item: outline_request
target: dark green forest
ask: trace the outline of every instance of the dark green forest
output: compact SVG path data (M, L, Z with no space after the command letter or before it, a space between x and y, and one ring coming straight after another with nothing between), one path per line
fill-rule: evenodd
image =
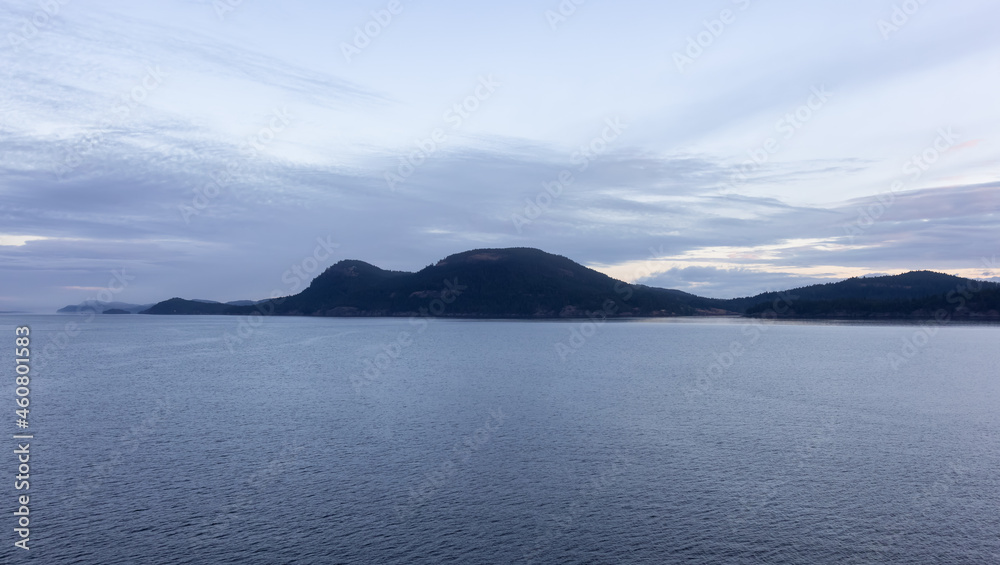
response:
M246 314L355 317L422 316L476 318L534 318L647 317L740 315L796 318L929 318L944 311L951 318L998 318L998 285L927 271L918 271L892 276L860 278L729 300L704 298L678 291L624 283L564 257L529 248L476 249L452 255L415 273L384 270L359 260L342 260L315 278L307 289L294 295L257 302L222 303L174 298L152 306L144 314L242 315Z

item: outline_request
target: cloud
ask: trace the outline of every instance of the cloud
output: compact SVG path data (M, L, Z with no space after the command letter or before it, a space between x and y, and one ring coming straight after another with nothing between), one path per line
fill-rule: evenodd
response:
M900 196L883 218L851 246L842 228L868 199L846 202L828 208L794 206L775 198L717 192L713 182L725 168L706 159L653 157L623 150L593 163L519 235L510 219L568 166L565 158L554 151L453 151L434 156L398 192L390 192L376 167L362 171L321 166L307 167L278 159L261 157L186 224L178 208L191 205L195 192L239 153L236 147L206 145L185 167L175 167L171 153L160 147L134 158L128 150L92 157L80 174L62 182L36 171L8 177L4 206L12 232L30 229L51 241L33 241L31 254L1 253L5 267L45 272L48 280L66 280L62 286L83 286L71 280L82 271L99 280L107 271L124 266L157 275L157 284L134 301L151 301L169 294L206 295L198 290L214 285L217 299L261 298L279 279L295 249L308 247L317 236L334 235L345 254L390 268L415 269L457 251L480 246L533 245L615 273L648 259L652 247L662 261L662 272L642 282L723 297L828 280L841 276L927 265L975 266L977 249L985 257L997 230L988 217L994 185L930 189ZM171 268L205 274L180 283L176 274L164 277ZM217 271L220 265L247 262L230 276ZM614 188L593 179L619 178ZM54 267L66 274L55 279L50 274Z
M31 241L38 241L47 239L47 238L39 236L4 235L0 233L0 246L5 246L20 247L25 245Z
M464 55L421 59L432 46L393 42L423 34L439 7L428 7L380 38L383 53L345 69L302 47L327 37L298 38L305 28L260 19L264 6L241 8L240 25L197 33L170 8L156 8L174 19L139 18L149 7L69 7L20 50L0 49L0 255L5 291L69 304L85 297L70 294L105 284L109 270L125 268L138 275L123 299L141 303L177 294L226 300L264 297L297 258L310 252L317 237L333 236L347 256L395 269L414 269L471 246L533 246L624 276L652 259L657 268L644 282L724 297L851 275L916 269L982 270L979 258L996 256L998 191L990 139L996 116L982 62L995 60L996 38L986 33L988 8L935 9L956 19L883 43L875 28L857 33L855 17L878 17L880 10L856 1L847 10L781 5L747 18L685 75L664 77L624 50L625 41L593 45L591 33L609 19L580 17L564 33L484 58L494 47L470 42ZM851 240L845 231L899 175L899 164L930 140L918 137L950 123L976 125L963 152L946 157ZM480 75L495 71L503 84L497 96L391 191L384 177L441 122L441 115ZM774 121L800 104L815 84L829 84L836 95L827 108L741 183L731 184L735 167L774 130ZM679 39L700 27L700 9L663 7L656 14L691 17L690 30L675 18L619 18L632 41L673 43L657 31L667 21ZM627 131L584 167L573 153L604 127L604 116L629 115ZM247 138L268 127L269 113L287 105L293 125L248 158ZM823 9L832 21L821 29L785 18ZM38 5L0 1L14 23L33 14ZM470 35L482 23L444 20L438 23ZM567 172L573 177L555 196L545 190ZM153 70L165 76L155 90L142 86ZM235 167L238 171L222 187L211 186ZM767 62L765 75L744 72ZM952 42L970 29L975 40ZM181 207L198 210L185 219ZM635 75L635 82L608 79Z
M645 285L681 290L702 296L717 298L732 298L750 296L765 292L783 290L816 284L822 284L842 280L842 277L805 276L781 271L765 272L744 268L724 269L713 267L689 267L679 268L675 268L638 281Z

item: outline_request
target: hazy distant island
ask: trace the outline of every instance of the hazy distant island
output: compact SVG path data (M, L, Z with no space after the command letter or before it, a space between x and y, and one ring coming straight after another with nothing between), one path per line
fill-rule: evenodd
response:
M113 315L141 313L156 305L152 304L146 304L142 305L120 302L102 302L94 300L88 300L79 304L66 306L57 310L57 313L70 314L82 313L97 314L109 314ZM248 300L237 300L225 304L239 306L254 305L256 302ZM215 301L194 299L191 302L210 304L223 304Z
M706 298L680 291L625 283L563 257L532 248L478 249L452 255L417 272L388 271L359 260L342 260L315 278L308 288L297 294L268 300L221 302L173 298L147 307L115 306L126 311L158 315L271 315L348 317L384 317L430 315L439 317L531 319L705 316L739 316L796 319L935 319L1000 320L1000 284L927 271L916 271L894 276L855 278L837 282L731 299Z
M80 313L107 313L108 310L120 310L129 313L138 313L149 309L153 304L140 305L121 302L102 302L94 300L89 300L77 305L70 305L59 309L56 313L67 313L71 314Z

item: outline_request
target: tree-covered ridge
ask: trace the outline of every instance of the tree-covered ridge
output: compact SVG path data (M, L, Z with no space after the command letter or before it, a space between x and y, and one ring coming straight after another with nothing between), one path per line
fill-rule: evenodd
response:
M769 293L748 299L738 299L754 303L746 308L745 313L751 316L765 315L792 318L904 318L925 319L945 315L951 318L1000 318L1000 285L991 282L977 281L929 271L915 271L894 276L849 279L841 282L795 289L781 293Z
M343 260L327 269L299 294L257 302L220 303L172 298L144 311L149 314L205 314L339 316L397 316L426 315L474 318L574 318L598 315L612 317L653 317L733 314L805 318L929 318L943 311L956 318L998 317L997 291L1000 285L927 271L916 271L894 276L865 277L730 300L709 299L678 291L624 283L564 257L529 248L478 249L452 255L415 273L384 270L360 260Z
M347 260L339 262L322 273L301 293L248 306L204 304L172 299L147 310L149 314L247 314L260 310L282 315L340 316L399 316L419 314L435 307L434 315L461 317L532 318L586 317L598 313L616 316L675 316L720 313L721 301L701 298L681 292L627 284L560 256L528 248L479 249L452 255L415 273L387 271L361 261Z

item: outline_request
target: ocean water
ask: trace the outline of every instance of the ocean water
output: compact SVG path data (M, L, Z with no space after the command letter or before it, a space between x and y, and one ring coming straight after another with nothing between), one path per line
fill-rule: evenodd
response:
M0 316L0 366L13 375L14 326L26 324L32 328L30 552L12 547L16 539L15 440L7 439L3 557L10 563L82 564L293 563L1000 563L1000 327L951 325L926 331L915 325L779 323L760 326L743 320L671 320L610 323L354 319L269 318L249 324L231 317L154 317L133 315L90 320L75 316ZM13 377L3 379L0 403L8 406L8 430L16 434Z

